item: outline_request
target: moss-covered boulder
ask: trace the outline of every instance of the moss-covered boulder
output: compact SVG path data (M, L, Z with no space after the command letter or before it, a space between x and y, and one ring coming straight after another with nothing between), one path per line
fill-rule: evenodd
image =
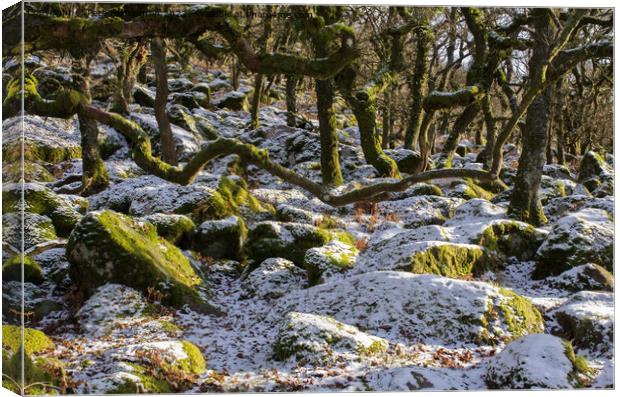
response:
M547 234L540 230L526 223L512 220L499 220L493 222L483 230L477 243L488 249L499 253L506 257L516 257L521 260L529 260L533 259L538 249L543 242Z
M604 173L609 173L614 172L610 166L605 160L602 156L593 151L588 151L583 157L580 163L578 174L578 179L581 183L591 178L598 177Z
M386 149L385 152L388 156L395 160L400 171L406 173L413 173L417 172L417 168L422 160L420 153L415 151L401 148L397 149Z
M51 219L46 216L31 213L27 212L23 213L23 223L21 214L16 212L2 214L2 234L3 242L7 243L18 249L21 247L22 241L26 250L38 245L58 239L54 226Z
M3 139L2 150L4 162L17 162L21 157L21 151L22 139L24 146L24 160L44 163L57 164L66 160L81 158L80 136L75 126L73 119L66 120L62 119L29 115L22 117L14 117L3 121Z
M36 161L27 160L23 162L23 180L28 183L33 182L42 182L42 183L55 181L54 177L44 165ZM3 164L2 171L2 180L6 182L17 182L22 180L22 165L18 162L13 162L9 164Z
M4 262L3 261L2 270L3 281L22 281L22 268L23 270L23 281L38 284L42 283L44 280L43 272L39 264L29 256L23 256L23 260L21 255L16 255Z
M583 291L573 295L563 304L547 313L548 317L554 320L553 324L550 330L553 334L572 340L575 347L588 350L592 352L605 353L613 350L614 312L614 293Z
M235 111L248 111L249 107L249 101L248 103L247 93L239 91L234 91L227 93L214 103L219 108L223 108Z
M261 298L278 298L293 290L301 288L305 286L306 272L287 259L281 258L269 258L262 262L257 268L250 272L243 281L244 288L252 295Z
M581 360L577 361L570 343L554 336L543 334L535 334L526 336L509 344L503 351L491 359L487 365L485 379L489 388L494 389L567 389L579 386L578 377L581 371L585 370Z
M200 221L211 219L220 219L228 217L232 215L237 215L247 219L260 219L272 215L275 211L272 206L257 199L248 189L247 183L242 178L232 175L230 176L221 178L217 190L208 198L197 205L193 213L194 218Z
M614 176L613 167L608 164L602 156L593 151L589 151L582 158L579 171L578 181L584 185L595 197L602 197L609 196L614 194Z
M275 214L277 220L284 222L291 222L304 223L313 225L320 221L322 217L320 214L310 211L302 209L292 205L281 204L277 206Z
M92 384L90 388L93 392L109 394L160 393L170 393L184 391L191 386L198 376L206 370L206 363L198 347L186 340L172 340L170 341L146 342L115 349L107 353L117 358L117 362L113 365L107 365L106 371L89 380Z
M614 288L614 277L609 271L598 265L592 263L574 267L564 272L557 276L546 278L545 282L552 287L574 292L585 291L604 291L613 292Z
M497 288L481 282L458 280L432 275L419 275L406 272L380 271L362 274L322 284L300 291L294 291L282 298L266 320L278 322L288 312L299 312L330 316L340 322L357 327L371 334L388 339L392 342L436 344L444 344L448 346L460 346L470 343L482 345L492 345L511 340L532 333L543 332L543 317L530 301L510 291Z
M536 256L538 264L533 275L536 278L542 278L551 275L557 275L573 267L589 263L599 264L609 271L613 271L613 260L614 226L609 216L605 211L597 209L584 209L561 218L553 227L548 236L537 252Z
M244 222L242 218L233 215L227 218L219 220L209 220L202 223L197 229L192 242L192 246L194 250L199 252L203 255L217 259L227 258L232 259L237 259L240 257L243 244L247 236L247 230Z
M354 272L366 272L380 270L397 270L423 274L436 274L451 277L463 277L482 274L487 271L496 269L501 265L501 261L494 253L478 245L449 242L451 236L443 227L431 225L412 230L399 233L389 238L372 245L359 256Z
M19 212L22 206L26 212L47 216L52 220L56 232L61 235L65 236L69 234L72 229L82 216L72 204L69 200L56 194L50 189L38 183L26 183L22 184L14 183L4 184L2 193L3 205L3 214L9 212ZM22 193L25 201L22 204Z
M188 304L194 310L209 313L217 313L216 309L204 299L203 282L193 269L189 261L180 250L158 235L155 227L148 223L142 223L130 217L111 211L95 211L87 214L78 224L69 237L66 248L67 258L71 265L69 270L72 280L80 287L91 292L97 287L108 282L116 282L131 286L145 292L154 289L162 294L165 303L178 307Z
M286 360L292 357L301 364L308 363L319 365L335 361L339 355L348 353L363 356L379 354L388 349L388 340L364 333L356 327L341 323L330 317L304 313L290 312L284 318L280 324L277 339L274 346L274 356L279 360Z
M23 344L25 352L30 355L53 349L55 345L51 339L41 331L31 328L23 328L24 336L22 340L22 327L13 325L6 325L2 324L2 347L13 353L19 352L22 345Z
M321 246L325 244L332 239L331 234L326 230L310 225L298 223L288 223L269 221L265 221L256 224L250 228L246 244L245 249L249 257L257 263L261 263L264 260L271 257L280 257L290 260L299 266L303 266L306 251L311 248Z
M453 182L450 187L450 190L447 197L454 197L469 200L478 198L487 200L491 200L495 195L482 187L470 178L464 178L462 181L458 180Z
M308 280L311 285L323 282L335 274L344 272L350 269L354 266L359 252L356 247L339 240L333 240L323 246L312 248L305 252L304 263L304 267L308 274Z
M195 96L191 93L173 93L171 96L171 103L181 105L190 110L195 109L200 107L199 103L196 100Z
M180 328L161 315L156 305L148 301L141 292L124 285L109 283L101 286L86 300L75 316L81 332L90 338L102 339L138 338L151 341L177 339L181 333Z
M154 107L155 103L155 96L156 96L155 92L144 86L137 83L134 87L132 95L135 103L136 103L142 106L150 107Z
M195 226L192 220L187 216L175 214L164 214L159 213L148 215L141 219L152 224L156 227L158 235L164 238L173 244L184 247L188 246L194 233Z
M79 386L76 392L107 393L134 393L138 392L167 393L183 391L192 386L198 377L206 368L204 359L198 347L188 341L181 339L182 331L158 305L150 302L138 290L122 285L109 283L98 288L86 301L76 314L76 319L85 338L101 341L115 341L115 343L102 343L98 354L88 356L89 362L87 371L90 375L85 383Z

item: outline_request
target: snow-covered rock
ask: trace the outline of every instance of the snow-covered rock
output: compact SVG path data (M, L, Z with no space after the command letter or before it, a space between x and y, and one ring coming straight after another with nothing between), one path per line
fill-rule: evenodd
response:
M590 263L596 263L611 271L613 267L613 256L614 226L609 216L605 211L597 209L585 209L570 214L560 219L552 228L547 238L538 250L536 255L539 263L535 273L535 277L542 277L558 274L572 267Z
M245 224L242 218L233 215L224 219L218 220L208 220L202 223L197 229L193 239L192 245L193 249L201 253L202 255L211 257L216 259L227 258L235 259L239 257L243 243L246 237L247 232Z
M459 198L451 198L425 195L423 196L414 196L399 200L379 202L377 207L379 212L385 214L392 214L408 228L415 228L420 226L443 223L454 215L456 209L466 201Z
M541 332L543 326L540 314L529 301L507 290L500 289L481 282L456 280L432 275L419 275L402 272L373 272L354 276L290 293L281 299L268 317L268 321L278 322L284 314L292 311L330 316L339 321L395 342L412 343L442 343L451 346L463 346L471 343L482 344L492 344L510 340L534 332Z
M35 246L58 239L51 219L47 216L35 214L27 212L23 213L23 223L22 220L22 214L15 212L10 212L2 214L2 236L3 242L7 243L17 249L21 249L22 239L24 245L24 249L27 250Z
M346 271L354 266L358 255L358 250L353 246L338 240L333 240L328 243L320 247L311 248L305 253L304 262L304 266L308 273L308 279L311 285L322 282L331 278L334 274Z
M614 293L582 291L571 296L565 303L549 312L547 316L555 321L550 331L573 341L575 347L592 351L605 353L613 350L614 310Z
M140 218L143 220L150 223L156 227L158 235L164 238L174 244L181 246L186 246L194 234L195 225L191 219L185 215L157 213Z
M208 184L196 182L187 186L182 186L151 175L145 175L139 177L123 181L89 198L89 210L109 209L137 216L143 216L158 213L190 213L197 205L213 196L217 184L216 180Z
M10 160L19 161L21 151L20 147L22 138L25 146L24 160L36 160L52 164L56 164L66 160L81 158L80 135L76 118L64 119L26 115L22 117L14 117L2 121L3 130L2 134L3 140L2 148L4 161Z
M81 330L86 337L99 340L95 351L89 349L83 353L82 362L90 363L80 371L78 378L84 378L78 390L93 393L134 393L139 392L160 393L172 393L175 377L181 376L189 380L206 370L205 361L198 347L188 341L180 339L182 330L170 321L170 316L154 316L153 307L137 290L117 284L105 284L97 289L76 314Z
M526 336L511 343L488 363L487 371L485 379L489 387L495 389L567 389L575 386L574 354L569 343L551 335L541 334L534 334Z
M614 278L612 274L602 267L595 264L591 263L574 267L564 272L557 276L549 277L544 282L554 287L576 292L587 290L594 291L608 291L612 292L614 289Z
M249 273L247 277L243 282L245 288L252 294L260 298L278 298L293 290L301 288L305 285L306 273L289 260L282 258L269 258L262 262L256 269Z
M264 221L251 226L245 248L252 259L259 263L268 258L273 257L279 257L291 260L300 266L303 266L304 257L307 250L314 247L322 246L332 239L330 233L318 227L306 224L289 222L288 223L271 221Z
M338 354L347 353L361 355L370 355L380 353L388 348L388 340L363 333L356 327L341 323L329 317L305 313L290 312L285 316L280 325L276 342L274 346L274 355L282 361L294 356L297 361L319 365L329 360L334 360Z
M498 266L499 262L494 255L478 245L449 242L450 236L442 226L430 225L399 233L378 243L372 245L360 255L353 271L357 273L368 272L379 270L395 270L408 271L416 273L432 273L451 277L481 274Z

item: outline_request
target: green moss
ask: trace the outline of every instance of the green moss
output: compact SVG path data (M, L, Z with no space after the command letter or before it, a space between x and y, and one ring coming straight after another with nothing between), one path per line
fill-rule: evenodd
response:
M507 257L515 256L523 260L527 260L533 258L538 248L542 243L536 230L533 226L513 221L501 221L493 224L485 229L482 234L478 244L488 249L502 254Z
M346 231L342 230L344 231L333 231L331 232L334 238L344 243L349 245L354 246L356 245L357 241L354 236L350 233Z
M464 178L465 182L470 190L474 193L475 197L472 198L481 198L487 200L491 200L495 195L478 185L473 179L469 178Z
M356 350L358 354L362 356L371 356L380 354L386 351L388 346L385 342L379 341L373 341L370 346L366 347L359 345Z
M146 216L144 219L155 226L157 230L157 234L173 244L182 245L183 242L189 241L195 229L195 225L189 217L181 215L156 214L151 216Z
M132 363L126 363L134 369L133 374L137 376L140 381L140 385L130 380L127 380L113 389L106 392L106 394L135 394L139 392L152 393L171 393L174 391L169 382L164 379L159 379L152 375L150 375L145 367Z
M234 178L222 177L218 189L213 196L198 206L194 213L195 220L199 223L207 219L221 219L233 215L241 216L254 213L266 213L274 214L275 210L270 204L262 203L251 194L247 189L247 185L243 179L239 178Z
M37 358L33 361L29 354L23 356L19 353L15 353L10 357L3 352L3 387L20 394L36 395L53 394L64 380L65 377L63 364L58 359ZM22 368L24 376L22 377Z
M130 217L110 211L90 213L83 218L71 234L66 247L67 257L71 265L69 271L72 280L81 287L89 291L107 282L118 282L146 292L152 287L164 293L164 303L179 307L186 304L198 311L214 312L214 308L200 298L196 289L202 285L202 281L190 264L188 260L178 248L158 236L155 227L149 223L140 223Z
M479 275L489 270L497 269L500 264L496 257L484 249L472 246L446 243L432 246L423 251L417 252L412 256L411 261L410 271L414 273L425 274L436 274L448 277L459 277L475 275Z
M203 356L198 347L189 341L184 340L180 343L182 343L184 351L188 357L179 361L175 366L179 369L186 373L197 375L203 373L206 369L206 363Z
M44 280L43 272L39 264L35 260L28 256L25 256L23 260L23 270L24 276L23 281L38 284L42 283ZM2 270L2 276L5 281L22 281L22 263L21 256L16 255L3 263Z
M256 266L264 260L271 257L280 257L291 260L299 266L303 266L305 253L308 249L324 245L333 238L328 231L313 226L291 223L285 223L275 224L268 222L264 222L258 224L249 232L245 250L249 257L255 260ZM278 228L283 228L292 234L293 241L284 240L280 236Z
M322 218L316 224L315 226L325 229L334 229L342 226L342 224L343 223L327 214L326 214L322 216Z
M52 240L56 238L56 231L62 236L66 237L82 216L50 189L34 183L22 184L8 184L3 188L2 197L3 204L2 205L3 213L12 212L17 212L21 211L22 193L25 201L24 211L36 214L47 216L52 220L54 227Z
M564 353L573 366L573 370L568 374L568 382L578 387L582 387L586 386L583 381L583 375L592 375L593 371L590 366L586 358L582 356L577 356L574 352L571 342L566 340L562 340L565 349Z
M54 342L41 331L30 328L24 328L24 351L28 354L35 354L55 347ZM2 346L15 354L19 351L22 344L22 327L11 325L2 325Z
M169 321L160 321L160 325L161 325L163 330L169 335L173 336L178 334L181 333L181 329L176 325L173 323Z
M42 165L37 162L29 161L26 160L23 164L23 178L24 182L50 182L55 181L54 176ZM3 180L6 182L17 182L22 180L22 168L19 161L15 161L8 164L3 164Z
M544 329L543 324L542 315L534 305L527 299L507 289L500 288L500 293L503 299L497 304L502 313L505 321L513 339L532 333L542 333Z

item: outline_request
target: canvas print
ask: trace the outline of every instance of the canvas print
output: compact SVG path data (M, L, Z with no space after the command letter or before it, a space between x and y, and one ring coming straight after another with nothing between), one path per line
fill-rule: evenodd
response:
M22 1L2 11L2 387L18 394L88 394L274 392L314 392L614 388L614 155L613 150L614 8L583 8L369 5L211 4Z

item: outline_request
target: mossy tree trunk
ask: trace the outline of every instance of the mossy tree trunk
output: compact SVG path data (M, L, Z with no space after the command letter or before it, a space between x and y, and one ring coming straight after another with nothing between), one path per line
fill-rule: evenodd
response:
M534 99L527 112L523 138L523 144L508 213L518 219L538 226L547 222L538 193L540 186L545 159L545 152L547 147L549 126L551 116L552 100L552 87L548 87ZM533 51L529 66L531 72L535 78L544 79L544 65L549 58L552 50L550 44L554 36L552 18L549 11L534 11L534 24L535 30ZM542 72L542 76L535 76Z
M383 118L382 125L382 133L381 146L383 149L390 148L393 127L394 121L394 115L392 107L392 88L390 88L385 91L384 96L384 104L382 118Z
M321 169L323 184L330 186L339 186L344 182L339 161L338 140L334 107L334 83L332 78L327 79L316 79L315 84L315 88L317 99L317 108L319 123L319 127L321 151ZM315 31L312 35L315 53L316 58L321 58L326 57L334 43L326 32L319 31ZM317 10L321 24L323 25L336 22L339 18L339 7L319 7Z
M547 87L539 97L534 100L527 113L523 139L523 146L509 208L509 213L520 220L539 226L547 222L538 193L542 177L542 172L545 162L552 102L552 89Z
M285 92L286 90L287 125L291 127L296 127L297 106L296 93L296 88L299 81L298 77L293 75L289 75L286 79L286 83Z
M496 138L496 126L491 104L490 96L485 96L482 100L481 103L484 119L484 125L486 132L486 140L484 149L478 154L476 161L483 163L484 169L490 169L491 166L490 161Z
M167 75L168 71L166 61L166 48L162 39L154 37L151 41L151 54L153 61L155 71L156 81L155 116L158 124L160 134L161 152L162 160L172 165L176 165L178 163L175 145L172 134L171 125L166 110L168 94L168 80Z
M137 76L142 66L146 61L147 57L147 48L145 43L139 40L127 45L123 45L118 54L117 71L117 86L112 106L112 110L118 113L125 114L129 114L129 105L132 101L132 91L137 79Z
M432 39L433 35L428 24L428 20L424 17L422 17L419 25L416 30L416 56L414 72L410 84L411 98L410 119L406 130L404 146L407 149L415 149L414 145L418 144L418 139L423 116L423 92L427 83L429 71L428 53L431 47Z
M77 113L80 130L82 157L82 179L81 194L87 196L98 192L106 188L109 183L109 177L99 151L98 143L99 129L96 121L86 115L85 108L90 102L90 76L89 69L91 57L83 57L73 61L72 67L74 88L82 94L82 102L77 108Z
M265 81L265 75L261 73L257 73L255 76L254 90L251 105L251 116L250 129L256 129L259 125L259 117L260 103L264 93ZM272 5L266 5L265 8L266 17L262 18L262 22L264 23L264 27L263 32L257 43L260 53L266 53L270 42L272 31L272 20L271 16L272 12Z
M337 186L343 184L343 179L339 162L338 140L335 115L333 106L334 96L334 90L332 78L327 80L316 80L317 109L319 122L319 126L321 150L321 165L322 179L324 184L332 186Z

